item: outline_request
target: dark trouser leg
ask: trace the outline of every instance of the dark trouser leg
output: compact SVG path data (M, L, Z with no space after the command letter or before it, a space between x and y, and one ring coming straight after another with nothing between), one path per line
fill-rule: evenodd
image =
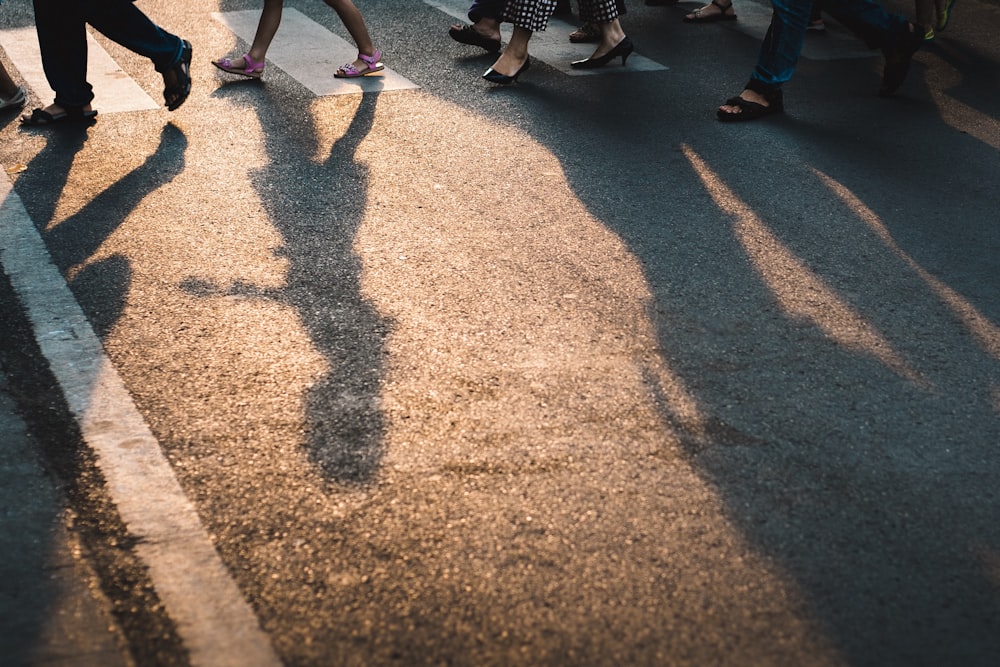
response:
M873 0L824 0L824 11L857 35L872 49L888 46L902 34L908 31L906 20L902 16L890 14L878 3Z
M183 44L180 38L165 31L155 24L129 0L77 0L85 9L86 21L107 37L134 52L150 59L158 72L166 72L177 62L181 55Z
M778 89L791 78L801 54L806 28L811 14L812 4L811 0L772 0L773 13L770 25L761 46L757 63L748 88L763 93L768 90Z
M34 0L34 14L43 67L49 85L55 92L55 103L64 108L82 107L90 103L94 97L91 86L87 81L87 47L85 21L82 4L75 0Z
M494 19L498 21L502 20L503 12L506 0L473 0L468 12L468 16L471 22L475 23L482 19Z

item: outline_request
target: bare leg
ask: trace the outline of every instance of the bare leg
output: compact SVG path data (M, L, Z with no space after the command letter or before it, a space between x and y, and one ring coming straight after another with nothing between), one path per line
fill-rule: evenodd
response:
M255 62L261 62L265 59L267 51L278 29L281 20L283 5L283 0L265 0L264 5L252 45L248 53Z
M492 67L494 71L507 76L512 76L518 72L528 59L528 43L533 33L528 29L515 26L510 40L507 47Z
M357 46L360 53L369 56L375 55L376 48L369 34L362 15L351 0L324 0L326 4L335 10ZM353 63L355 68L364 69L368 65L358 57Z
M596 50L590 57L595 58L605 55L621 42L626 36L621 26L618 17L609 22L595 24L600 28L601 34L601 40Z
M249 68L255 63L263 63L268 49L279 27L282 15L283 0L265 0L264 4L252 44L246 55L253 63L245 61L248 60L241 56L234 58L223 58L212 62L218 65L227 60L226 67L231 63L233 67L240 69Z

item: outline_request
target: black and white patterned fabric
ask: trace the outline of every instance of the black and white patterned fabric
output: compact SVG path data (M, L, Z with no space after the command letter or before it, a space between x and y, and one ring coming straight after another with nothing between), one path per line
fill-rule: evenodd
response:
M549 19L555 11L557 4L556 0L508 0L504 12L504 20L511 23L515 26L535 32L545 30Z
M608 23L619 17L622 12L619 7L619 3L614 0L580 0L579 5L580 17L583 22L588 23Z
M504 12L504 20L516 26L533 32L545 30L548 21L555 11L557 4L556 0L508 0ZM610 22L619 17L621 12L616 0L580 0L579 6L581 20L590 23L605 23Z

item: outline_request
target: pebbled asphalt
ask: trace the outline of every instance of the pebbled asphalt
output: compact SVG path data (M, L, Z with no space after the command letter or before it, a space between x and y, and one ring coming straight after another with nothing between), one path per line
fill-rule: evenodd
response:
M85 134L41 134L4 126L0 163L28 166L13 182L277 651L288 664L994 665L1000 655L1000 541L995 446L1000 440L1000 236L996 225L998 149L996 6L969 1L934 46L921 52L898 99L878 100L878 59L804 60L787 91L785 116L738 128L715 123L713 107L740 90L758 45L735 28L682 25L679 9L631 5L625 26L642 53L671 68L659 73L569 79L538 62L515 88L491 89L477 78L491 59L446 40L447 17L420 3L358 3L395 69L422 86L420 91L319 100L276 70L264 85L225 82L206 61L239 46L207 13L252 5L145 2L144 8L195 43L195 93L180 111L107 115ZM163 628L155 614L125 633L134 652ZM158 79L144 63L121 54L124 69L154 95ZM295 7L338 33L343 29L325 6L301 2ZM25 3L9 2L0 15L14 22ZM162 654L184 658L168 640Z

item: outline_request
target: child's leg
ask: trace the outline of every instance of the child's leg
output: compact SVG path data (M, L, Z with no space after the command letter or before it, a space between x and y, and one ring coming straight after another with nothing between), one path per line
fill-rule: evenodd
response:
M282 14L283 0L265 0L264 5L255 35L250 49L248 53L255 62L262 62L279 26Z
M370 56L374 55L375 48L360 12L351 0L324 0L326 4L335 10L354 41L360 53ZM360 59L354 64L361 65Z

